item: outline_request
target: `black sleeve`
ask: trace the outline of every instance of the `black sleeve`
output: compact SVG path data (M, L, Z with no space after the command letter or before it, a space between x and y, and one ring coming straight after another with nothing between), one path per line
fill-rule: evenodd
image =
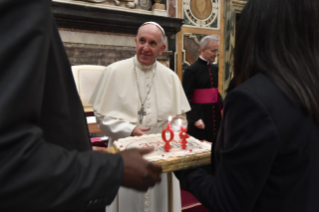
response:
M98 152L88 151L79 152L74 150L70 151L52 143L48 143L43 137L43 131L39 125L39 117L41 113L44 92L46 85L44 81L51 39L52 31L57 29L53 27L53 18L50 8L52 0L0 0L0 7L1 18L0 23L0 91L0 191L0 211L67 211L71 210L82 211L91 208L102 208L107 204L111 203L116 194L121 182L123 173L123 161L120 155L103 154ZM63 142L69 142L66 138Z
M226 92L227 94L235 88L235 82L233 77L229 82L228 87L226 90Z
M216 168L214 177L205 173L200 169L195 169L177 172L176 174L180 181L182 187L188 190L206 207L212 211L227 211L231 212L240 211L251 211L257 198L262 190L279 148L277 144L279 142L277 132L272 119L263 104L253 97L248 94L235 90L229 93L225 101L224 117L221 130L225 130L219 137L217 142L222 144L222 148L217 152L220 157L219 162Z
M191 107L191 109L188 113L187 111L187 118L189 123L193 123L199 120L200 118L199 114L198 114L194 108L194 106L191 102L190 99L191 101L195 88L195 83L196 77L195 73L191 68L187 68L184 73L182 83L184 90L188 100Z
M213 73L215 76L213 77L217 79L217 83L216 85L218 89L218 83L219 85L218 78L218 74L219 76L218 71L219 69L217 65L213 64L211 64L212 68L213 71L214 69ZM222 110L224 106L224 101L220 93L218 91L218 95L220 103L219 107L220 105L220 110Z

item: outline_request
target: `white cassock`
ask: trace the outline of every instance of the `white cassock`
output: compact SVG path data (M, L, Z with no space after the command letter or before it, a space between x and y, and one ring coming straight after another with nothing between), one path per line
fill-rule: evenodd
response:
M114 63L106 67L98 84L94 91L90 101L93 106L98 125L105 134L110 137L110 147L114 140L130 136L133 130L137 125L151 128L146 134L159 133L167 126L168 117L172 115L173 119L171 124L173 129L179 127L176 122L177 118L182 118L185 126L186 118L185 112L191 110L179 79L175 73L168 68L157 61L152 66L144 66L139 63L135 57ZM181 212L181 203L179 182L173 173L164 173L162 176L162 181L153 188L149 189L146 193L140 192L122 187L120 188L117 196L111 205L106 208L108 212ZM139 117L138 112L141 107L141 103L139 95L138 87L136 83L136 76L138 81L142 102L146 98L144 106L146 114L143 118L143 124L138 123ZM149 95L146 97L149 88L151 88ZM134 69L134 60L136 65L136 73Z

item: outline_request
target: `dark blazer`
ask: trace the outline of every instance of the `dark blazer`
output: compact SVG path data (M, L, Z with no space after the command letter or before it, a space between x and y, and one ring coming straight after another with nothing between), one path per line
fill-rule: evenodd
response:
M214 149L215 176L205 174L201 169L194 169L178 172L177 175L181 182L181 186L192 192L201 203L211 211L248 212L310 212L319 211L319 125L299 107L295 106L269 78L262 74L258 74L229 93L224 101L224 116L219 134Z
M102 209L113 200L121 183L123 172L123 159L118 155L110 155L91 151L86 121L81 103L76 89L69 62L57 30L53 16L50 8L51 0L1 0L0 7L1 18L0 23L0 147L0 211L86 211Z

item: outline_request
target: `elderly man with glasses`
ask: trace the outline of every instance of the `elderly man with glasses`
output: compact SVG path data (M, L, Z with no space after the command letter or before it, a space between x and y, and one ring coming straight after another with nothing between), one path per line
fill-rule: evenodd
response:
M192 109L187 113L188 125L188 130L189 134L201 140L205 140L212 142L216 136L220 125L221 119L222 100L220 95L218 92L218 66L212 64L215 60L219 52L219 38L215 36L205 36L200 43L200 55L196 62L187 68L184 73L183 80L183 87Z

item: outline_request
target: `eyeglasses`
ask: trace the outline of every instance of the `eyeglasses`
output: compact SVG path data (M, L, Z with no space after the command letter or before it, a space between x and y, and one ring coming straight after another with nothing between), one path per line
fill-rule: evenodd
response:
M215 54L216 52L218 55L219 51L220 50L212 50L214 51L210 51Z

